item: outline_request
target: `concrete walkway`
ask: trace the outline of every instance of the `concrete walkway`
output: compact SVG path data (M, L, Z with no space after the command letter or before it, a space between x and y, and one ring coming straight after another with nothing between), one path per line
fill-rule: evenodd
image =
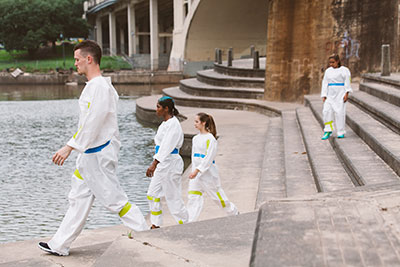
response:
M259 179L261 174L266 136L270 118L254 112L214 109L206 109L183 107L178 106L179 111L188 119L181 123L186 135L192 135L196 133L193 124L194 115L201 111L212 114L216 122L219 137L218 155L216 159L220 174L223 188L231 201L236 204L242 215L238 216L234 220L251 225L247 227L241 223L237 223L237 228L232 228L231 222L225 231L223 225L230 221L223 217L224 224L219 221L200 223L204 227L195 226L196 223L180 226L174 226L170 231L168 225L176 225L166 206L163 202L164 226L159 230L134 234L134 241L127 238L127 228L120 226L84 231L73 244L70 257L57 257L41 252L37 247L37 242L49 240L44 238L0 245L0 266L92 266L96 261L96 266L112 266L101 262L120 259L122 255L115 252L120 250L124 257L135 258L135 264L147 262L146 253L142 257L133 257L152 246L142 244L157 244L159 250L163 251L161 258L153 258L157 262L169 259L167 266L174 261L179 252L187 247L187 243L179 242L179 234L173 239L169 236L163 241L164 247L157 241L166 233L171 231L188 233L185 238L190 239L190 233L198 239L202 240L196 249L188 257L193 265L221 265L229 259L233 266L240 266L247 265L250 260L251 245L256 223L256 214L255 209ZM226 216L220 206L205 196L204 210L199 220L215 219ZM223 241L228 235L237 241L229 246L233 252L224 257L217 251L208 249L210 238ZM149 110L154 109L158 96L149 96L141 99L141 104L146 106ZM187 186L189 169L183 174L183 183L182 194L186 203L187 197ZM247 238L242 238L237 231L242 232ZM104 252L109 256L99 259ZM177 239L172 246L168 241ZM117 266L130 266L121 262ZM151 258L155 257L154 253L148 252ZM213 231L220 226L221 231ZM154 265L147 263L149 267Z

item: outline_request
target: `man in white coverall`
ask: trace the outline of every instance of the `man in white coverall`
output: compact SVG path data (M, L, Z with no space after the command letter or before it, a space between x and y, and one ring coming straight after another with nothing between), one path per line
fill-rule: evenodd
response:
M116 173L120 144L117 120L117 109L118 95L109 78L102 77L100 71L101 49L94 41L84 41L75 46L74 53L75 63L78 73L86 76L88 80L79 99L80 115L78 129L68 143L54 154L52 161L58 165L62 165L73 149L79 153L76 163L76 169L71 178L72 187L69 196L69 208L57 232L48 243L40 242L38 247L54 255L63 256L69 255L70 244L75 240L82 230L94 200L96 198L108 209L114 213L118 213L123 223L130 228L136 231L148 230L148 226L139 208L134 204L129 203L127 196L120 186Z

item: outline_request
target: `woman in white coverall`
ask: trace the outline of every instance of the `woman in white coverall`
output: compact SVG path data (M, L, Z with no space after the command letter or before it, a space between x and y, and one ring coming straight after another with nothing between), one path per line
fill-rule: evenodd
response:
M189 222L196 221L201 213L203 205L203 193L205 192L229 215L237 215L238 211L235 205L229 201L221 186L218 169L215 163L215 159L217 152L216 127L212 116L204 113L196 114L194 126L201 132L192 138L192 152L191 156L192 164L192 171L189 177L188 202Z
M351 75L349 70L347 67L341 66L339 55L333 55L329 57L329 67L325 72L322 84L321 96L324 102L323 109L324 133L322 140L326 140L331 136L333 129L333 122L335 122L337 134L337 138L344 138L345 132L345 119L346 115L345 113L346 103L348 99L349 92L353 92L350 85L351 79Z
M79 153L76 163L76 169L71 178L72 187L68 197L70 204L67 212L57 232L48 243L40 242L38 247L49 253L60 256L68 255L71 244L78 236L83 228L95 197L99 200L101 204L111 211L118 214L125 225L136 231L148 230L148 227L140 210L135 204L129 202L126 194L120 186L116 173L120 144L117 120L117 109L118 95L109 78L102 77L99 66L101 57L101 49L94 41L83 41L75 47L74 58L78 73L83 74L87 77L88 81L81 94L79 101L80 115L78 129L74 136L68 141L67 145L57 151L53 157L53 162L58 165L62 165L73 149Z
M157 116L162 117L163 121L159 127L154 139L155 143L155 153L153 162L147 170L146 175L152 178L147 194L150 208L151 229L159 228L162 224L162 206L160 200L164 196L171 214L177 223L182 224L188 222L188 213L182 198L181 185L181 177L184 165L178 150L182 147L184 136L179 120L176 117L179 113L175 106L173 99L165 95L158 100L156 112Z

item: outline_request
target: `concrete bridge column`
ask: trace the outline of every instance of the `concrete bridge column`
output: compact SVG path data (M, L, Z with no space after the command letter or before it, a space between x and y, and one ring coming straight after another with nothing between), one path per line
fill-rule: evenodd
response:
M150 2L150 52L150 56L151 70L157 70L159 65L159 43L158 16L158 0L149 0Z
M114 55L117 53L117 49L116 32L116 21L115 14L114 12L110 12L109 15L109 30L110 48L110 55Z
M137 53L136 48L136 27L135 14L135 10L134 5L128 4L127 9L128 29L128 55L131 56L132 56Z
M102 39L102 24L101 17L99 16L97 16L96 21L96 41L101 48L103 48Z
M174 71L178 71L182 70L182 65L184 45L185 43L183 39L183 30L185 18L184 11L184 0L174 0L173 5L174 3L174 19L173 42L173 46L171 52L170 61L169 65L168 70Z

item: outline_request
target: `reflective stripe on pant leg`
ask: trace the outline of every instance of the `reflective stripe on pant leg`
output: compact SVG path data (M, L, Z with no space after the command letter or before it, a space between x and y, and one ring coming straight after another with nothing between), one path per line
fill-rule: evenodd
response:
M333 131L333 124L332 126L333 121L328 121L330 122L326 122L325 125L324 131L327 132L327 131L325 130L327 125L328 126L330 127L330 131Z
M225 202L222 198L219 192L216 192L217 195L220 200L222 207L225 208L226 207Z
M83 180L83 178L80 174L77 168L74 172L74 175L79 179Z
M159 207L160 202L160 198L153 197L148 195L147 198L149 200L150 208L150 214L154 216L158 216L162 214L162 211L160 205ZM158 206L159 210L157 212L157 208ZM157 224L155 225L159 226L161 225ZM157 204L159 205L154 205Z
M198 191L189 191L188 194L191 194L198 195L202 196L202 192Z
M119 216L122 217L130 210L132 205L130 204L132 203L127 202L124 207L123 207L119 213Z

